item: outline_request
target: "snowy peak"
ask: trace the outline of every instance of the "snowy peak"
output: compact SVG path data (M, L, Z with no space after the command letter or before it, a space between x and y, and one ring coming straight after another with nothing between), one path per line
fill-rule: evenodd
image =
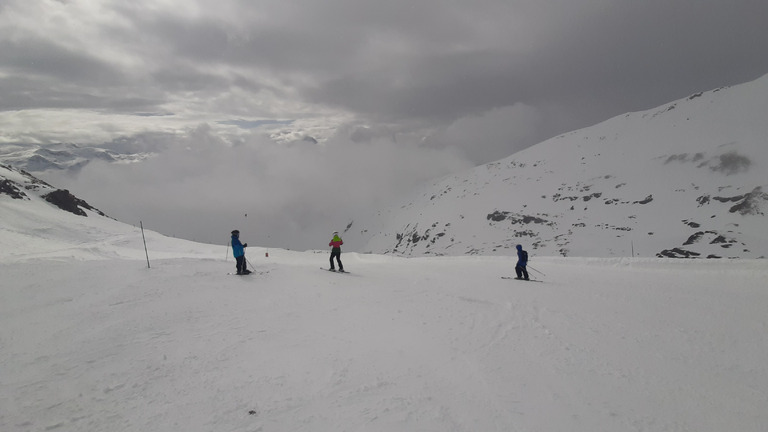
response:
M146 260L144 245L149 243L154 258L209 255L214 248L179 239L170 239L150 230L142 230L137 226L116 221L66 190L58 189L23 170L6 165L0 164L0 255L0 263L14 263L47 259L67 261L99 260L121 258L136 260Z
M103 144L104 148L66 143L51 144L43 146L36 144L6 144L0 146L0 161L28 172L37 172L65 170L72 172L77 172L92 161L99 160L110 163L127 163L139 161L152 155L143 151L138 146L122 145L117 140Z
M23 170L17 169L7 165L0 164L0 195L5 195L15 199L30 200L29 196L23 190L37 192L41 190L55 189L51 185L35 177Z
M67 190L57 189L27 172L7 165L0 164L0 199L6 198L31 201L35 197L39 198L61 209L77 215L87 217L88 215L85 210L88 210L102 216L108 216L83 200L76 197Z
M427 186L402 205L379 214L379 220L360 235L372 234L365 250L377 253L392 253L412 256L480 254L514 255L514 246L520 242L537 255L590 256L736 257L753 258L768 256L768 233L765 213L768 209L768 178L765 174L768 163L768 123L768 76L750 83L694 95L655 109L619 116L597 125L553 138L504 159L475 168L463 174L447 177Z

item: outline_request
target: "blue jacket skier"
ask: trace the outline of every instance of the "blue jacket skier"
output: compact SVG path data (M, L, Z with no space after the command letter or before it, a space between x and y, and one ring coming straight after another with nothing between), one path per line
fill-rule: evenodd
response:
M237 263L236 266L237 271L237 275L246 275L252 272L246 268L245 249L247 247L247 243L241 243L239 237L239 230L233 230L232 233L231 242L233 253Z
M529 280L529 276L526 268L528 259L528 254L524 249L523 251L522 245L516 245L518 260L516 264L515 269L517 275L517 279Z

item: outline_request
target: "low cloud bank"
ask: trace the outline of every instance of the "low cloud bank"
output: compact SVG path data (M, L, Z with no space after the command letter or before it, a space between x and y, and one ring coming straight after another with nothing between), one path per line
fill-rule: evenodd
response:
M76 194L121 221L133 224L143 221L144 226L167 235L215 244L227 244L231 229L240 229L244 240L254 245L289 248L298 250L324 248L329 234L335 230L343 230L350 221L374 213L424 181L469 168L473 165L454 148L440 149L389 140L375 140L365 143L354 143L347 139L332 139L322 144L303 141L290 144L277 144L256 134L234 145L214 134L210 128L202 126L182 138L173 137L155 157L134 164L113 164L97 161L90 163L74 178L50 173L45 179L69 188Z

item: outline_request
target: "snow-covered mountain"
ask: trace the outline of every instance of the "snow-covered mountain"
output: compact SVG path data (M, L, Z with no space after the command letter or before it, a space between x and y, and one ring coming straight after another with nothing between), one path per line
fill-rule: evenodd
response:
M106 150L90 147L80 147L74 144L58 144L44 147L36 145L24 145L17 144L4 146L2 160L6 163L24 170L32 172L40 172L50 170L64 170L77 171L92 160L97 159L113 162L117 160L112 153Z
M0 164L0 251L0 262L46 259L68 259L85 260L115 258L143 259L142 236L138 227L114 220L93 206L64 189L58 189L23 170ZM157 257L163 257L170 253L175 256L189 249L192 242L172 239L161 243L167 247L157 250ZM147 240L166 238L157 233L147 231Z
M32 143L12 143L0 145L0 162L33 173L38 173L51 170L65 170L75 172L94 160L99 160L111 163L128 163L137 162L152 156L157 149L152 150L143 142L146 138L142 135L135 137L121 138L99 145L88 145L69 143L62 143L41 145Z
M768 75L747 84L696 94L655 109L618 116L600 124L553 138L499 161L479 166L463 174L448 176L422 188L401 205L378 213L370 222L352 224L347 236L369 237L365 251L413 256L430 255L513 255L515 244L523 244L533 255L592 256L736 257L751 258L768 257Z
M74 196L67 190L57 189L27 172L7 165L0 164L0 194L15 200L38 202L42 201L79 216L87 217L89 211L105 218L106 215L86 202ZM31 207L29 210L35 211Z

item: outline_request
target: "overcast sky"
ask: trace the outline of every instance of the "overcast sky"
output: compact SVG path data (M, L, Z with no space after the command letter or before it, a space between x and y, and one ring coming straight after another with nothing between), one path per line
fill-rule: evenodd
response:
M257 180L270 183L274 194L292 195L278 186L317 162L353 164L372 178L349 179L356 172L322 168L324 191L357 197L343 186L353 182L373 200L383 199L418 180L495 160L556 135L593 124L630 111L645 110L700 91L749 81L768 73L768 0L375 0L115 0L0 0L0 142L74 142L95 144L138 134L161 133L188 140L182 147L247 148L256 156L280 161L281 169L273 177L243 178L241 184ZM184 170L189 158L164 159L165 171ZM408 159L424 163L392 173L383 162L398 163ZM230 185L237 176L208 181ZM224 160L212 171L227 172ZM396 187L379 183L396 178ZM107 175L94 167L89 175ZM305 136L319 140L319 150Z

